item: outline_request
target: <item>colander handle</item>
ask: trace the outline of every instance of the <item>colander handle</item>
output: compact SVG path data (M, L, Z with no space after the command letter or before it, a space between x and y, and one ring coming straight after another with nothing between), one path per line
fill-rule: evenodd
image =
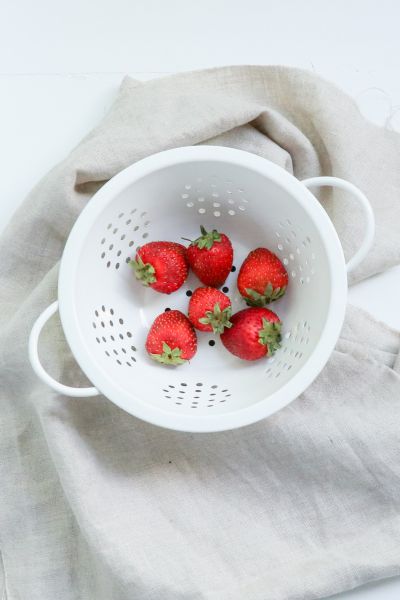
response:
M55 301L42 312L35 322L32 328L29 339L29 358L33 369L40 379L54 390L65 395L75 397L86 397L98 395L101 393L95 387L77 388L67 386L58 382L49 375L44 369L40 361L38 353L38 343L40 334L44 326L51 316L52 316L58 311L58 301Z
M366 227L363 239L361 245L352 258L346 263L347 272L353 271L363 260L371 248L373 242L375 231L375 220L372 208L368 200L362 191L353 184L345 180L335 177L316 177L303 180L302 182L307 188L312 187L318 187L329 186L339 188L349 192L355 196L359 202L364 212Z

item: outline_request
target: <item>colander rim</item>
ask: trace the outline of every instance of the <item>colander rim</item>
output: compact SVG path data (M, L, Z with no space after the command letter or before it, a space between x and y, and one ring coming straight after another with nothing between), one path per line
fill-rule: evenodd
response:
M58 294L60 318L66 339L77 362L94 386L112 402L131 414L155 425L175 430L191 432L215 432L233 429L254 423L276 412L287 405L307 389L326 364L338 339L344 318L347 295L347 277L344 256L338 235L326 212L312 193L295 177L273 162L246 151L223 147L202 145L170 149L147 157L129 166L110 179L92 198L78 217L68 237L61 260L58 284ZM79 258L92 224L108 204L129 185L155 171L186 162L212 161L229 163L246 168L269 178L282 187L297 200L313 222L321 231L321 240L325 248L330 273L331 291L326 320L319 339L311 355L299 371L279 389L252 405L221 414L199 415L180 414L161 409L145 402L133 393L129 394L101 369L97 365L86 343L79 324L75 303L74 283L79 263Z

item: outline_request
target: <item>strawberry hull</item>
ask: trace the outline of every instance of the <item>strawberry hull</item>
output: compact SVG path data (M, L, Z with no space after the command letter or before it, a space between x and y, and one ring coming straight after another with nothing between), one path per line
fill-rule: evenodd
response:
M284 266L278 257L272 252L265 248L257 248L249 253L242 265L239 272L237 284L239 292L249 305L254 306L264 306L280 298L285 294L288 283L288 274Z
M243 360L252 361L272 356L280 346L281 334L281 322L278 316L274 312L265 308L253 307L235 313L231 318L232 327L224 331L220 338L226 349L234 355Z
M173 310L161 314L155 319L149 331L145 346L148 353L153 360L162 364L169 365L180 365L193 358L197 351L197 337L193 327L189 320L184 314L177 310Z
M222 286L225 282L230 272L233 262L233 248L229 239L226 235L215 230L208 232L201 226L201 231L202 235L192 243L187 249L187 259L192 270L204 285L217 288Z
M172 242L151 242L138 249L134 260L130 263L134 270L136 278L144 285L150 287L156 291L161 293L170 294L180 288L185 281L188 275L188 267L186 253L186 249L183 245Z
M231 305L230 299L221 291L211 287L200 287L195 290L190 300L188 311L189 319L195 328L201 331L206 332L222 333L226 327L230 327Z

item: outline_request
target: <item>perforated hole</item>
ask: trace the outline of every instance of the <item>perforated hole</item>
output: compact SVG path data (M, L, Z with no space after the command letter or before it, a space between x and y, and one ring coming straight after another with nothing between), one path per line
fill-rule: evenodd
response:
M310 326L307 320L296 322L291 330L284 333L282 341L282 347L273 358L269 359L265 374L266 378L279 378L283 371L289 371L303 359L304 355L304 348L310 341L308 333ZM281 360L284 355L285 360Z
M177 387L170 384L162 389L164 398L172 401L174 405L181 406L188 408L197 408L202 409L215 407L215 403L226 402L232 395L226 386L220 392L217 384L209 385L202 382L198 382L194 384L189 384L185 382L181 382Z
M123 318L118 316L114 319L108 317L106 320L107 315L114 316L115 312L113 308L108 308L102 304L101 309L94 309L95 321L91 324L95 330L99 326L103 328L105 335L101 336L95 336L96 342L101 344L101 340L105 343L108 343L108 349L104 351L106 356L115 358L118 365L125 367L132 367L137 360L132 354L127 361L128 356L124 356L124 361L119 360L119 354L127 355L130 347L130 354L137 351L135 345L125 346L125 337L133 337L130 331L126 332L123 328L125 323ZM109 341L107 342L107 337Z
M131 248L134 244L134 240L131 239L132 228L136 233L142 227L148 227L152 222L148 219L142 224L138 223L132 215L136 214L137 209L135 208L130 211L130 217L123 221L125 213L121 212L114 218L118 219L119 227L114 227L112 223L109 223L106 228L107 235L102 238L99 244L103 247L100 255L101 259L105 259L105 264L107 268L114 267L117 271L121 266L121 261L120 257L125 253L127 247ZM149 236L148 232L144 232L140 235L144 240ZM126 256L123 263L125 268L124 263L128 264L132 258ZM148 213L144 212L139 216L141 220ZM114 236L119 231L118 242ZM107 245L106 249L103 248Z

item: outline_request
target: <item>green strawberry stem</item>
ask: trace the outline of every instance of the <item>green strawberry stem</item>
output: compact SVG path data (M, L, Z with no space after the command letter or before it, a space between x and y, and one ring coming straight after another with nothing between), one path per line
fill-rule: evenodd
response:
M221 311L219 303L216 303L212 311L205 311L205 317L199 319L199 322L206 325L210 324L215 334L222 334L225 328L231 328L233 324L229 321L232 314L232 310L231 305Z
M131 260L129 264L133 267L136 278L140 281L143 285L148 286L152 283L156 282L155 271L154 267L149 263L144 263L139 255L136 260Z
M197 245L199 249L205 249L210 250L215 242L221 242L221 236L219 232L215 229L208 233L202 224L200 228L202 235L192 242L192 245Z
M184 364L186 361L186 359L181 358L182 350L178 348L171 349L167 343L163 342L163 352L160 354L155 354L151 353L150 356L156 361L163 364L170 365L175 365L173 366Z
M265 289L263 295L253 289L247 288L245 290L248 297L245 298L246 302L249 306L255 306L262 307L269 303L277 300L284 295L286 290L286 286L274 288L269 282Z
M281 334L281 322L271 322L264 318L262 320L263 326L259 333L259 343L263 345L267 346L267 356L270 357L280 348Z

